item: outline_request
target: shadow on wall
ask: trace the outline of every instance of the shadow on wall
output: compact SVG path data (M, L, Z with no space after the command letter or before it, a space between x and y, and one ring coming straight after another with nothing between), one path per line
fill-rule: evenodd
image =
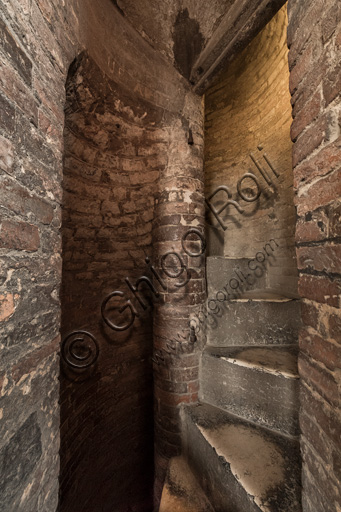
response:
M154 200L160 165L157 154L162 142L155 127L161 119L161 112L140 100L138 104L127 92L108 79L84 52L71 66L68 77L65 128L65 152L63 190L63 223L62 334L63 339L72 331L83 330L90 332L99 345L100 355L95 366L81 374L63 366L61 380L61 511L92 510L125 512L133 507L140 512L151 509L153 466L152 369L151 365L152 343L151 316L141 317L136 323L134 330L127 333L114 332L105 326L101 318L100 305L104 297L113 290L118 289L126 276L137 279L144 270L145 257L151 256L151 231L154 212ZM80 348L78 355L80 360L87 355ZM158 149L153 146L157 139Z

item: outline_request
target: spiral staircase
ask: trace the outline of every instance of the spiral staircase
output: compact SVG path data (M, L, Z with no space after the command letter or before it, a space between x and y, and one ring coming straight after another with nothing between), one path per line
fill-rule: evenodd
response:
M299 301L295 299L284 297L264 289L246 293L226 304L224 312L213 326L207 326L207 340L201 356L200 391L199 405L182 407L183 432L182 456L174 458L170 461L159 512L301 512L301 502L298 409L299 380L297 370ZM217 273L210 276L210 265L208 265L208 284L214 289Z

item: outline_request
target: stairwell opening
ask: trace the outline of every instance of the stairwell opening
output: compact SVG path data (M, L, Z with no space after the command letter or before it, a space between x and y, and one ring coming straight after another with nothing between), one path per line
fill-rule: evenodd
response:
M199 481L216 510L227 510L223 487L230 486L233 510L262 510L265 503L275 512L300 510L300 464L298 411L299 407L297 359L298 355L299 304L297 288L298 275L295 251L295 227L296 217L293 188L291 127L291 113L287 40L287 14L285 5L245 49L211 85L205 95L205 177L207 256L207 308L206 343L202 351L199 400L202 405L194 421L210 446L229 463L229 470L215 491L207 476L215 471L215 460ZM189 443L189 457L198 468L200 461ZM264 470L271 467L270 473Z
M220 215L226 229L224 230L212 213L208 214L207 230L208 242L208 257L217 256L229 259L240 259L253 258L271 239L275 239L279 246L278 251L273 251L261 285L289 296L297 296L297 268L294 244L295 221L296 217L294 203L292 161L292 144L290 136L291 110L289 87L288 50L286 39L287 24L286 5L277 14L209 89L205 96L205 195L207 199L219 186L227 186L231 193L231 197L239 206L229 205ZM226 203L227 195L222 190L211 201L218 209ZM261 288L259 280L255 288Z

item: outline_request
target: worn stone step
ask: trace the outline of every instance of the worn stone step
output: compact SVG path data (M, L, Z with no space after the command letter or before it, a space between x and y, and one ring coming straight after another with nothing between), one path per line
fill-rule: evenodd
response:
M250 263L250 258L233 258L210 256L206 260L207 284L208 298L215 297L216 292L226 286L228 292L241 292L249 290L266 288L266 282L267 266L260 266L256 273L249 268ZM256 267L252 263L250 267Z
M292 346L254 347L242 347L221 348L207 347L202 354L200 396L203 401L249 420L292 436L299 435L298 415L299 403L299 378L297 368L297 348Z
M215 512L208 500L189 467L183 456L175 457L170 460L165 482L162 494L159 512Z
M290 438L253 424L207 404L193 406L185 406L182 411L184 425L183 444L185 453L190 465L216 512L301 512L300 461L299 442Z
M219 346L223 347L234 346L297 344L300 325L300 304L298 300L286 298L270 293L249 292L246 298L217 303L221 311L212 313L207 323L207 344L213 346Z
M281 293L286 296L291 298L295 298L299 297L297 289L298 273L296 260L292 260L283 254L283 248L281 248L281 256L277 255L275 258L271 248L275 248L274 241L270 244L266 244L267 253L264 249L256 254L260 261L258 261L254 257L232 258L220 256L214 256L208 255L206 259L208 298L214 297L219 290L225 290L225 293L243 295L245 292L254 290L265 291L278 290L280 276L284 274L288 278L286 282L282 280ZM294 250L290 251L294 254Z

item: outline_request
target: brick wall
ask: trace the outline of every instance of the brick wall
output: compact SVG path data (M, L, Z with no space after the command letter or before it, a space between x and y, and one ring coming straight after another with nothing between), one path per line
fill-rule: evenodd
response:
M340 406L341 373L340 368L341 287L340 248L340 202L341 190L340 167L341 160L340 113L341 70L340 66L341 18L340 3L335 1L311 1L303 2L289 0L289 22L288 35L290 74L290 88L292 96L293 120L291 133L294 143L293 154L295 197L298 215L296 229L297 258L300 272L299 291L303 301L302 310L303 327L300 334L300 355L299 368L301 379L301 401L300 422L302 433L303 479L303 512L335 512L341 510L340 479L341 456L340 445L341 417Z
M154 195L163 192L155 184L159 173L167 166L166 151L172 144L175 155L177 141L188 141L189 126L201 116L200 100L190 93L186 83L164 58L139 36L109 0L57 3L50 0L5 0L0 7L2 48L0 52L0 114L1 118L0 151L2 213L0 234L2 274L0 300L2 366L0 372L1 403L0 407L1 423L0 461L21 460L20 472L14 461L0 481L0 499L11 510L32 512L56 509L58 499L59 449L59 351L60 305L59 292L62 268L60 227L62 198L65 86L70 63L85 48L93 62L107 77L99 84L93 75L88 86L97 99L106 86L113 111L108 115L98 102L98 111L92 113L86 91L79 97L86 113L81 116L73 102L68 107L65 137L68 154L65 176L65 200L67 204L64 231L65 277L74 263L75 280L82 284L75 295L75 300L84 290L84 309L76 311L74 318L65 318L65 330L79 328L77 320L85 323L82 316L89 304L95 308L100 290L105 294L124 277L137 278L144 262L140 259L150 247ZM90 379L81 383L63 378L63 414L69 412L77 425L63 421L63 469L78 482L78 507L86 502L107 511L110 499L120 494L127 502L117 504L125 511L137 499L136 510L144 510L150 494L145 482L150 479L151 429L150 362L147 357L151 347L151 326L147 316L142 326L134 325L134 334L118 347L104 329L99 361ZM79 438L84 439L84 447L94 442L98 459L109 468L100 491L96 487L100 479L92 464L93 450L86 459ZM125 462L108 450L108 445L118 446L124 435L124 426L131 432L135 433L129 446L121 443L122 456L131 451ZM132 460L134 450L146 455L145 479L138 496L134 496L134 485L143 471L140 457L137 465ZM102 134L90 145L89 159L95 152L99 160L83 166L86 156L82 151L99 126ZM173 174L186 175L195 165L187 158L187 167L173 166ZM100 217L103 231L96 234L94 253L89 248L89 237L93 235ZM108 181L100 183L83 174L94 168ZM88 199L87 179L94 188L95 197ZM118 382L123 374L125 379L120 387L109 390L110 384ZM72 493L63 487L71 505L75 506ZM112 139L112 148L105 147L104 138ZM89 413L90 397L96 397L93 408ZM80 251L67 251L69 243ZM70 312L76 310L71 296ZM108 276L107 288L100 286ZM69 126L77 130L72 138ZM92 484L92 497L86 485ZM141 409L134 409L139 398ZM90 327L95 319L89 314ZM199 130L194 125L193 138ZM91 295L85 284L91 284Z
M153 473L153 420L152 397L152 320L151 307L145 313L124 281L127 276L133 284L142 275L152 276L144 258L152 256L151 237L152 223L159 173L164 164L164 143L162 130L157 128L163 111L140 99L137 103L133 95L108 78L87 54L82 54L72 66L68 77L65 128L65 151L63 189L63 272L61 300L62 308L62 337L76 330L86 330L94 336L99 345L99 358L95 367L91 365L88 371L73 371L64 363L61 384L61 510L71 512L79 508L93 510L100 506L102 510L127 510L129 506L138 506L138 510L150 510ZM140 315L131 329L121 332L111 329L105 324L101 315L101 304L104 298L116 289L132 299ZM108 303L108 317L118 325L124 324L124 315L111 311ZM145 296L146 290L141 288L138 295Z
M188 226L203 227L202 142L202 105L169 63L132 29L110 0L59 2L48 0L5 0L1 3L0 98L1 268L0 309L2 364L0 372L1 403L0 462L8 464L0 485L0 500L11 510L32 512L56 509L58 497L59 452L59 349L61 260L61 219L63 160L65 85L70 64L85 47L93 65L103 72L103 83L88 82L94 96L114 81L115 106L119 120L106 119L104 110L92 112L84 95L82 100L89 126L82 125L82 118L73 104L68 112L68 125L80 129L73 140L67 129L65 133L70 158L81 157L88 128L101 127L103 136L117 141L109 151L99 138L90 151L105 159L123 148L116 130L126 130L127 140L121 155L116 153L111 163L98 161L98 169L113 181L113 200L99 197L106 187L96 186L96 197L89 211L86 183L73 189L72 177L78 166L66 164L67 214L83 209L74 219L76 228L65 225L65 259L69 242L76 248L85 248L92 228L80 221L97 209L104 226L115 227L115 243L122 235L132 255L131 219L136 215L137 239L141 241L132 262L118 255L119 277L132 270L132 279L139 275L141 251L150 247L152 202L144 196L146 191L155 197L153 240L155 265L160 268L160 259L168 250L182 253L181 236ZM294 177L298 218L296 232L304 326L301 335L302 406L301 411L304 499L305 512L340 510L339 393L340 271L335 262L338 256L340 177L339 97L340 85L340 14L338 2L289 0L290 85L293 98ZM136 335L124 347L109 343L103 348L94 373L87 382L64 381L63 407L77 417L78 427L82 418L80 410L84 395L96 396L97 421L119 433L119 425L104 423L105 397L111 398L105 380L112 371L113 349L120 359L118 366L131 385L140 374L146 386L141 392L146 407L140 410L135 447L149 446L149 440L140 435L149 424L150 365L145 358L151 345L148 322L134 331ZM179 452L179 404L197 399L197 348L189 346L166 360L165 366L156 364L155 399L157 497L169 455ZM192 272L189 287L177 294L170 279L153 316L155 348L168 350L166 342L180 331L188 333L188 316L204 298L203 259L183 259ZM92 306L96 304L99 280L111 275L107 290L118 283L104 257L112 236L102 232L88 268L77 267L84 281L94 285ZM67 452L62 467L82 479L85 470L94 473L90 462L86 461L77 437L74 445L66 445L70 455L75 445L78 454L69 466ZM109 471L121 476L122 488L134 478L134 465L119 466L119 459L113 461ZM127 395L115 395L118 423L133 426L120 411L120 405L136 404L131 388ZM82 436L88 444L95 420L85 408ZM107 504L117 482L103 481L103 511ZM97 446L101 460L106 462L109 438ZM120 179L130 174L125 196L119 193ZM76 431L63 422L63 431L69 443ZM139 357L144 367L130 374L125 368L136 368ZM115 225L119 211L128 226ZM93 497L84 495L88 503L100 497L95 488ZM147 105L147 120L137 105ZM65 316L65 330L75 326ZM103 403L94 390L104 390ZM75 265L80 264L81 251L77 251ZM114 418L113 409L108 409L109 417ZM154 172L161 176L156 185ZM116 167L121 173L110 174ZM137 477L142 470L139 462Z
M59 229L61 218L60 202L61 198L60 179L62 172L62 133L65 71L70 49L66 41L57 42L52 27L52 20L60 19L59 30L71 33L72 16L68 9L43 2L18 1L2 1L0 8L0 158L1 218L0 241L1 263L0 320L1 324L0 417L0 458L1 462L0 501L7 511L55 510L58 502L59 448L59 360L58 356L59 346L60 305L58 296L61 273L60 240Z
M253 258L259 248L274 238L281 248L266 269L266 286L285 296L297 296L297 268L294 243L295 221L295 209L293 199L293 177L291 161L292 145L290 137L291 114L290 95L288 88L289 76L287 43L286 39L287 25L286 5L284 6L245 49L236 58L206 92L205 97L205 194L207 198L220 186L227 186L231 193L231 198L238 203L241 213L233 206L228 207L219 215L226 227L225 233L212 214L208 214L208 255L230 258ZM220 191L212 200L212 205L223 205L228 198ZM258 200L247 202L238 192L238 179L241 191L247 197L259 195ZM254 174L257 184L249 178L242 178L247 173ZM269 159L277 175L270 168L264 157ZM222 242L213 246L211 239ZM262 169L268 181L263 176L257 165ZM258 280L257 287L262 287Z
M170 127L167 151L167 164L160 174L153 232L153 243L158 269L165 280L165 289L160 290L160 300L156 307L154 315L154 357L155 451L155 503L158 503L169 458L179 453L181 446L181 420L180 413L181 405L198 402L199 342L191 343L189 320L205 299L205 263L200 236L204 236L203 137L203 106L201 98L187 93L182 99L181 118L177 119L173 116L169 117ZM191 227L197 229L200 234L187 234ZM200 255L194 257L188 253ZM183 127L179 133L178 126Z

